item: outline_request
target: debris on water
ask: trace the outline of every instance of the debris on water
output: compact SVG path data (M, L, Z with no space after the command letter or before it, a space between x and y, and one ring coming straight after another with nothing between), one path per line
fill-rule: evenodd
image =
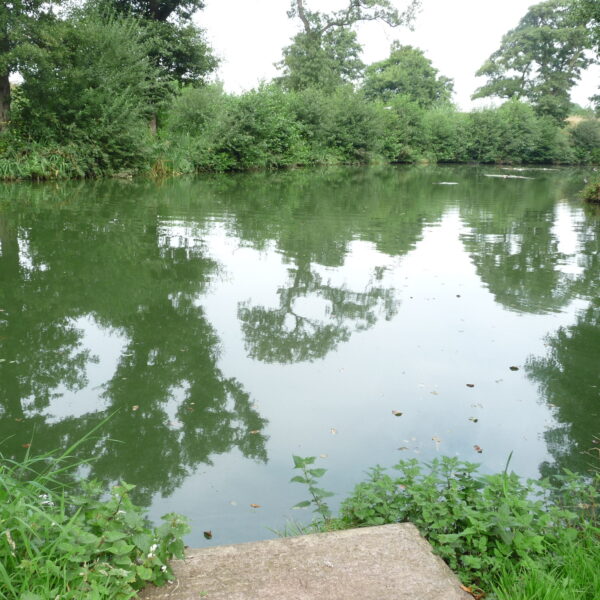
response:
M338 433L336 429L335 428L331 428L330 431L332 435L336 435Z
M477 423L479 419L475 417L469 417L469 419L468 420L474 423Z
M429 392L433 395L439 395L439 392L438 392L434 390L434 391Z
M466 386L470 388L474 388L475 386L475 384L471 383L467 383Z
M136 405L132 406L132 411L137 411L139 409L139 405Z
M518 371L519 369L519 367L517 366L511 366L509 367L511 371Z
M400 411L396 410L392 410L392 414L397 417L399 417L403 415L404 414Z
M213 536L212 531L208 530L203 532L204 537L208 540L212 539Z
M260 430L252 430L248 433L253 434L259 434L260 432Z
M501 377L500 379L496 379L495 382L495 383L499 383L503 381L503 380Z
M441 439L437 436L433 436L432 439L434 442L436 447L436 451L439 451L439 447L441 443Z
M481 454L483 451L483 449L477 444L473 446L473 447L477 453Z
M410 448L406 446L402 446L397 449L400 451L410 450L408 449Z
M323 459L328 458L328 454L320 454L319 457Z
M237 506L237 502L234 500L233 500L228 503L232 506Z
M257 509L257 508L261 508L261 505L252 503L251 502L250 507Z
M434 185L458 185L458 182L449 182L444 181L440 182L434 182Z
M517 175L492 174L491 174L484 174L484 176L493 178L512 179L532 180L535 178Z

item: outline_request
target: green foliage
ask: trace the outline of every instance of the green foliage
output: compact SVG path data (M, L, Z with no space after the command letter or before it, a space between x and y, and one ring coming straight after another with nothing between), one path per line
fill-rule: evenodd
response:
M149 526L141 509L132 503L128 495L134 486L122 483L112 488L108 494L95 482L64 483L65 478L76 476L77 469L82 464L71 464L67 453L57 457L53 454L25 458L22 462L16 462L0 455L0 520L3 530L0 539L0 598L26 598L30 600L94 598L100 600L131 598L148 583L163 584L173 576L167 562L173 557L182 557L184 548L181 536L188 532L188 525L182 517L171 513L163 518L164 523L155 529Z
M335 27L323 33L307 32L300 33L295 36L291 45L283 49L283 60L277 65L283 72L282 76L277 79L278 83L288 90L301 90L309 88L316 88L324 91L331 92L337 87L345 83L349 83L357 80L365 67L360 57L361 47L357 40L355 32L344 28Z
M347 5L342 9L328 13L311 10L305 6L304 0L292 0L288 17L297 18L302 22L303 31L295 36L290 46L284 48L282 61L276 65L283 70L283 74L277 81L287 90L301 90L313 87L330 92L340 85L356 81L364 67L360 57L361 48L353 28L358 23L364 21L381 21L393 27L411 23L420 4L419 0L410 0L404 12L400 13L391 0L347 0Z
M600 476L588 481L569 472L553 487L547 482L522 481L515 473L478 476L476 464L462 462L455 458L444 457L433 461L425 472L416 460L400 461L395 467L401 475L392 477L379 467L372 468L366 481L357 485L351 496L342 503L337 525L345 528L397 522L413 522L435 550L465 581L488 587L493 586L507 565L520 565L526 568L536 565L544 569L554 565L553 549L560 544L574 544L584 530L586 536L596 531L600 498Z
M314 512L320 515L326 524L331 518L331 511L324 498L333 496L333 493L317 487L318 481L326 472L326 469L320 468L309 468L316 462L316 457L301 457L293 455L294 469L300 470L303 474L292 477L291 481L302 484L307 486L312 499L298 502L294 508L302 508L314 506Z
M595 181L588 184L581 193L582 198L586 201L593 203L600 203L600 181Z
M342 503L339 516L332 519L328 506L322 510L323 499L331 494L316 486L316 481L326 473L324 469L309 469L316 459L294 457L294 467L304 472L291 480L309 486L312 499L297 504L303 507L313 505L323 521L313 522L312 529L325 530L383 525L389 523L412 522L431 544L433 548L465 582L489 591L494 590L500 600L543 598L548 600L595 599L600 579L597 568L600 551L600 471L584 477L568 471L552 480L524 481L506 469L502 474L479 475L479 465L461 461L454 457L437 458L424 467L415 460L400 461L394 468L400 475L393 476L378 466L369 470L367 479L357 485L351 495ZM523 591L529 589L540 595L528 595Z
M547 115L561 122L568 116L570 107L570 90L579 79L581 71L589 65L591 60L584 52L592 44L585 24L573 18L572 0L547 0L531 7L515 29L508 32L503 38L500 47L477 72L478 76L486 77L488 81L474 93L474 98L493 96L504 98L527 99L533 103L539 115Z
M467 127L467 116L454 110L453 108L441 106L428 111L423 115L422 146L425 153L435 162L462 162L468 160L469 133Z
M392 45L389 57L382 61L374 63L366 68L363 87L366 96L370 99L379 99L386 102L397 96L405 96L419 106L426 108L438 103L444 103L449 102L452 92L453 86L452 80L438 74L438 70L433 67L430 60L426 58L421 50L408 46L403 46L396 42Z
M163 0L159 2L152 0L88 0L88 5L96 6L101 14L106 14L109 21L115 13L134 19L137 23L142 35L143 42L147 45L148 54L154 64L160 71L162 76L186 84L203 84L207 75L217 68L218 61L205 38L204 31L192 22L192 17L195 12L204 8L204 2L200 0Z
M586 119L579 122L568 131L570 135L577 160L577 162L585 164L596 164L600 163L600 119Z
M98 171L109 172L140 167L145 163L149 148L149 133L147 124L159 75L147 56L147 48L140 40L139 28L133 20L116 17L106 21L93 12L78 15L54 28L53 37L47 41L47 51L37 62L23 69L24 82L21 87L20 99L14 111L13 118L16 134L25 139L87 147L86 154L93 156Z

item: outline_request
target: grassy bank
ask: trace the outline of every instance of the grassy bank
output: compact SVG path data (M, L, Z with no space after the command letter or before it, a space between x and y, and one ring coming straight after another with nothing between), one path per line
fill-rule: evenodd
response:
M299 506L313 506L318 516L310 529L333 530L400 522L412 522L476 597L495 598L499 600L597 600L600 588L600 472L592 473L587 477L568 472L554 480L525 481L507 470L496 475L481 475L477 465L446 457L424 466L415 460L399 461L393 475L379 467L371 469L366 480L358 484L350 496L342 502L339 515L332 516L325 499L329 494L317 485L325 470L314 467L315 458L295 457L295 466L302 472L292 480L309 486L310 498Z
M532 107L522 102L510 101L499 107L464 113L449 104L423 108L404 97L396 97L385 103L369 99L361 92L345 85L328 94L320 90L286 91L273 84L241 95L226 94L218 85L183 89L161 113L157 135L152 135L143 119L106 132L98 125L90 132L88 122L74 125L55 139L49 130L42 135L26 113L20 116L17 102L13 127L0 137L0 180L44 180L92 177L145 175L164 176L187 173L241 171L319 165L390 163L569 164L584 165L600 163L600 120L592 117L566 122L561 127L554 121L536 114Z
M27 600L70 599L119 600L135 597L137 591L150 582L161 585L171 578L168 560L183 553L182 535L189 529L182 517L172 514L165 516L163 524L156 528L149 526L142 509L131 502L128 493L133 487L123 482L109 490L103 489L95 482L86 482L77 476L84 464L72 462L68 453L28 456L18 462L0 455L0 598Z

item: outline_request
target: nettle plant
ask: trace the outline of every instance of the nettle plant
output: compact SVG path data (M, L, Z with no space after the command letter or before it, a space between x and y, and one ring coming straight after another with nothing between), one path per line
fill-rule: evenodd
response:
M106 599L117 600L132 598L148 583L162 584L173 577L167 562L174 557L182 557L184 549L182 536L190 530L184 518L175 514L166 515L161 526L151 528L142 508L134 505L128 494L135 487L122 482L108 492L97 482L64 483L65 474L78 466L66 467L61 459L57 461L46 455L18 463L0 456L0 597L25 600L74 599L88 598L94 600Z
M556 558L553 549L559 544L576 543L583 529L597 528L600 502L600 473L588 478L567 472L551 485L549 481L525 481L507 470L496 475L482 475L478 473L479 465L461 461L454 457L442 457L422 466L416 459L400 461L394 468L400 474L392 475L379 466L370 469L366 480L358 484L350 496L342 502L339 517L333 518L323 498L332 494L316 487L316 480L325 473L325 469L309 469L315 459L294 457L295 468L302 469L304 474L291 480L308 485L312 498L296 506L315 505L315 511L323 518L322 529L340 529L403 522L412 522L434 549L465 582L487 585L496 578L506 564L551 563Z
M330 521L332 514L330 508L324 499L335 495L331 492L323 489L317 486L318 480L326 473L326 469L322 468L311 468L316 461L316 457L301 457L293 455L294 469L299 469L303 474L295 476L290 481L306 485L312 499L299 502L292 508L304 508L314 506L313 512L317 513L326 524Z

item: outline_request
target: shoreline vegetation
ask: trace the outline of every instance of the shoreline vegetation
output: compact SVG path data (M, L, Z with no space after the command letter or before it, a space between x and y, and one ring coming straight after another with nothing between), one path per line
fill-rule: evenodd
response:
M503 473L482 475L478 465L446 456L423 465L415 459L401 461L393 467L396 475L376 465L340 505L339 513L334 516L325 499L334 495L318 486L327 469L315 467L316 457L294 457L294 467L300 473L290 480L308 487L309 499L298 504L297 508L313 508L316 518L308 525L289 525L283 536L411 521L464 584L464 588L475 597L502 600L595 600L600 586L600 471L597 467L582 475L567 471L550 479L524 481L508 469L510 458ZM110 488L84 479L85 462L73 460L73 452L82 441L64 452L33 456L27 450L22 461L0 455L0 519L3 531L0 537L0 597L39 600L58 597L75 600L85 595L99 600L132 599L147 584L162 585L172 578L169 561L184 554L183 536L190 531L186 518L177 514L164 515L162 524L154 528L147 520L145 509L134 504L128 496L133 487L122 482Z
M87 481L83 473L88 462L73 459L74 450L89 436L65 451L33 456L27 450L22 461L0 455L0 599L36 600L92 598L98 600L123 600L135 597L149 582L160 586L173 578L169 563L172 558L183 557L184 547L182 536L189 531L187 520L178 514L165 515L161 524L155 527L148 522L145 509L133 503L129 494L134 487L123 482L109 487L94 481Z
M394 474L379 466L370 469L366 477L341 504L338 515L333 516L326 501L332 494L318 486L327 469L315 468L316 457L294 457L294 468L300 472L291 481L307 486L309 499L299 503L298 508L312 507L316 517L309 526L291 523L282 535L329 531L410 521L464 584L463 588L477 599L514 600L596 600L600 588L600 469L593 467L586 476L565 470L563 474L539 480L524 480L509 470L510 455L504 472L481 475L478 464L461 461L455 457L442 457L424 465L415 459L401 461L393 467ZM595 447L588 452L593 461L599 448Z
M363 21L379 21L392 28L413 26L420 0L347 0L347 8L329 13L310 8L307 1L291 0L288 15L301 29L282 51L278 77L242 94L227 94L220 83L210 82L219 62L203 31L191 18L205 7L203 0L84 0L33 1L0 11L0 85L0 181L149 176L294 168L303 166L384 163L454 163L556 165L600 165L600 95L592 97L589 109L572 104L569 93L585 69L598 60L600 44L600 16L595 0L549 0L533 5L476 74L485 81L472 98L497 98L502 105L463 113L452 103L453 81L440 73L420 49L393 41L387 58L369 65L363 64L356 28ZM17 73L21 82L10 83Z
M87 178L148 176L157 178L187 174L272 170L302 167L368 164L423 164L568 165L586 166L600 164L600 120L592 116L572 119L561 125L537 115L531 106L513 99L498 107L463 113L450 104L425 109L401 96L388 102L371 101L360 91L344 86L330 94L314 89L292 92L271 84L238 96L226 94L218 83L198 88L184 88L160 118L161 125L154 135L145 124L138 124L136 146L121 157L112 157L100 139L77 140L65 143L54 141L22 141L15 129L0 134L0 181L40 181Z

